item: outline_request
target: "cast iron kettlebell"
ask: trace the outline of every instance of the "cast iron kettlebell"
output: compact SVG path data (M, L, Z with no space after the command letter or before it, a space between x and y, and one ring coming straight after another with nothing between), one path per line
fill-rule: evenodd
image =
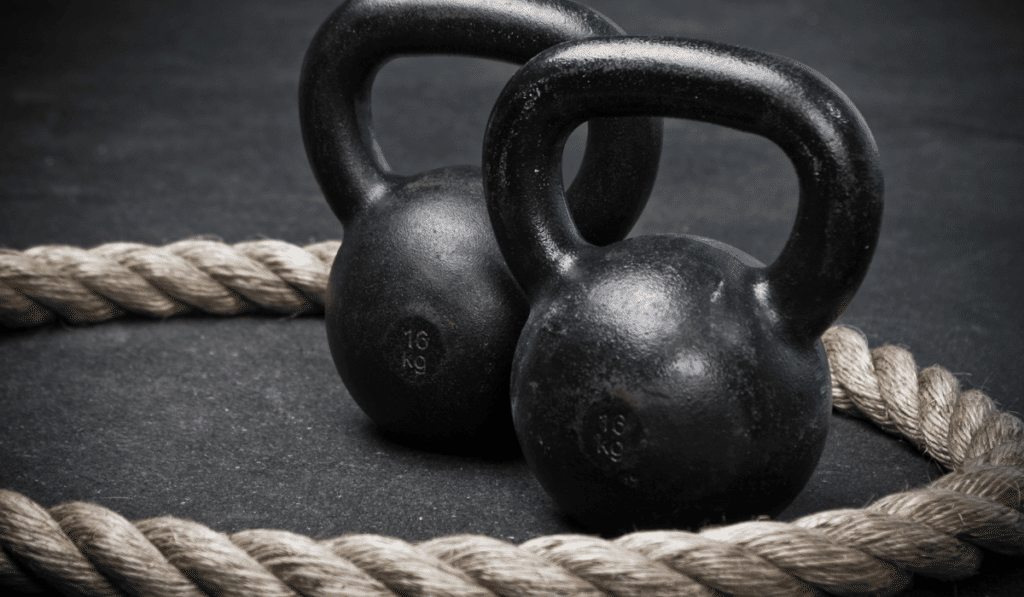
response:
M465 0L349 0L333 12L317 32L306 55L300 81L300 120L308 158L325 198L345 228L344 242L334 262L327 295L326 324L331 352L343 382L358 404L383 431L435 447L473 448L504 439L514 447L508 394L512 355L528 310L527 300L506 267L495 242L484 202L479 167L442 168L406 178L391 172L381 154L371 123L370 94L375 75L385 62L400 55L459 54L522 63L544 49L567 40L622 33L620 29L595 12L571 2L556 0L489 2ZM661 119L631 118L592 122L583 162L569 194L573 212L587 239L602 245L626 236L641 212L656 178L661 139Z
M872 135L854 105L825 77L794 61L724 44L655 38L612 38L564 44L538 55L513 76L494 107L484 139L485 191L498 243L512 271L529 296L532 309L516 350L511 391L514 424L526 459L542 486L562 509L591 528L609 533L649 527L689 527L779 513L804 486L819 458L827 436L831 393L828 364L819 336L842 313L864 276L876 245L882 213L883 180ZM726 244L691 236L638 236L601 248L585 242L571 222L557 176L562 144L574 127L591 117L655 115L706 121L761 135L776 143L794 163L801 192L794 230L777 260L769 266Z

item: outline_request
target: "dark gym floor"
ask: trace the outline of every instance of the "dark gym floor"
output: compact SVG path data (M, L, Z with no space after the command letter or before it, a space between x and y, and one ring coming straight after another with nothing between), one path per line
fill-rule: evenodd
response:
M379 533L414 541L454 533L477 533L519 542L541 535L579 530L553 507L520 458L498 460L422 452L383 439L347 395L331 362L321 317L284 319L257 315L231 318L193 316L160 321L134 317L81 329L57 324L26 330L0 329L0 487L19 491L46 506L74 500L99 502L132 520L167 514L196 520L220 531L276 527L324 538L348 532ZM337 1L41 2L21 0L0 5L0 246L17 249L55 243L89 247L114 240L161 244L202 234L231 242L269 237L300 244L343 236L314 181L301 143L296 100L299 71L306 44ZM883 2L810 1L724 2L593 0L587 3L633 34L680 36L732 43L787 56L823 72L853 100L874 132L886 178L885 216L878 251L860 291L840 321L863 329L873 346L889 343L909 348L921 367L939 363L958 375L965 387L982 389L1008 411L1024 412L1024 269L1024 115L1024 6L1016 2ZM764 139L709 125L669 120L658 183L634 234L685 232L716 238L770 263L786 241L796 209L796 177L782 151ZM467 58L400 58L384 68L373 91L374 119L385 155L400 174L480 160L480 144L490 107L514 66ZM910 446L862 422L834 415L829 443L813 478L780 519L787 520L824 509L863 506L874 498L927 482L942 472ZM918 579L907 595L1007 596L1024 594L1022 559L991 555L977 577L954 583ZM579 134L567 149L566 168L572 172L582 153Z

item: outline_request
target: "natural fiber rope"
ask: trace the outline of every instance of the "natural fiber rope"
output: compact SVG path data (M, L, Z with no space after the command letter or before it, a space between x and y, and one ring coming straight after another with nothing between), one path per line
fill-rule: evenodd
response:
M833 327L822 336L832 372L833 406L846 414L867 418L886 431L907 438L951 472L922 488L888 495L862 509L827 510L786 523L761 520L691 531L634 532L611 541L585 535L545 535L517 545L486 537L459 534L415 544L377 535L348 535L322 541L283 531L251 530L225 535L194 522L168 517L131 522L100 505L72 502L45 509L20 493L0 489L0 585L30 594L54 588L66 595L224 596L345 595L517 596L582 595L893 595L908 587L912 573L940 579L961 579L977 572L982 550L1024 556L1024 424L976 390L961 392L956 377L938 365L919 371L909 352L891 345L869 350L864 338L852 328ZM298 248L269 240L229 246L206 241L183 241L159 248L117 243L86 251L67 247L0 252L0 281L0 307L4 320L30 326L58 314L74 322L102 321L118 314L117 308L165 316L179 311L147 311L134 293L103 285L99 259L111 259L144 281L132 284L155 297L147 286L164 289L174 300L217 313L232 312L184 297L192 282L168 274L178 258L245 299L265 308L295 312L274 302L284 284L308 306L323 294L326 272L337 243ZM281 273L276 292L259 285L270 279L265 271L308 272L296 278ZM92 294L108 306L94 311L73 301ZM242 275L217 258L237 260L244 255ZM324 266L292 265L289 256L306 265L313 252ZM32 297L32 305L20 311L16 296ZM79 260L62 266L56 254ZM41 270L47 282L31 280ZM214 287L204 279L206 297Z
M0 325L22 328L51 322L58 316L74 324L100 323L129 313L166 318L196 309L214 315L235 315L258 308L288 315L322 313L329 269L341 243L337 241L326 241L301 247L277 240L248 241L229 245L215 240L187 239L158 247L136 243L107 243L88 250L64 245L42 245L23 251L0 249Z

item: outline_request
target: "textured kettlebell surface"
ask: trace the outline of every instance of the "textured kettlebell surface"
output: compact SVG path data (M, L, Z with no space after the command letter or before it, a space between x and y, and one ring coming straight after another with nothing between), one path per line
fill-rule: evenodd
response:
M54 325L19 331L0 329L0 485L47 505L79 500L101 503L131 520L169 514L198 521L220 531L274 527L326 538L346 532L378 533L415 541L464 531L512 540L582 530L557 512L519 456L496 458L423 452L381 436L346 394L331 360L322 318L249 315L232 319L192 316L161 321L133 317L84 329ZM87 247L116 240L160 244L207 233L231 242L270 237L300 244L342 237L341 227L319 194L301 144L296 97L301 59L316 29L338 2L239 1L166 3L118 0L99 4L7 2L0 12L0 247L19 249L53 243ZM1012 412L1024 412L1023 268L1024 122L1019 110L1024 15L1016 2L900 4L838 0L723 4L664 0L636 3L595 0L586 3L632 33L712 39L787 56L811 66L836 83L862 112L877 141L886 179L886 206L880 243L866 280L840 321L864 330L872 346L891 343L907 347L921 366L941 364ZM768 263L780 252L796 212L796 178L782 151L762 139L707 125L667 120L662 166L653 198L633 234L689 233L724 241ZM407 174L455 164L477 164L489 108L515 67L481 60L432 57L400 59L384 67L374 88L374 117L383 150L395 170ZM870 424L834 415L823 457L806 488L779 517L786 520L828 508L860 507L874 498L934 479L940 472L907 443L883 435ZM918 579L906 595L1012 595L1024 592L1019 560L987 555L978 577L953 584ZM580 161L580 135L567 147L567 173Z

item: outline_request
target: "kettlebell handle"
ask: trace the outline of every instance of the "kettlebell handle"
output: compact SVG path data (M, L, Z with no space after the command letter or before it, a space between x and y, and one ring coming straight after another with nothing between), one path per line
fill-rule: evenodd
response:
M570 131L589 118L646 115L674 117L714 123L763 136L777 144L791 160L799 179L799 205L793 230L779 257L762 271L768 300L776 308L781 327L795 338L816 339L841 314L864 277L878 240L883 205L883 178L873 137L858 110L834 84L812 69L789 59L720 43L676 39L620 37L567 43L539 54L515 74L500 95L490 117L484 145L484 181L491 218L503 255L517 280L532 298L549 281L567 276L582 252L595 249L580 236L569 218L561 185L557 184L562 148Z
M317 32L307 52L301 72L299 99L300 119L305 147L312 169L330 207L345 226L361 211L407 179L392 172L383 156L372 126L370 99L375 73L389 60L399 56L434 54L467 55L521 64L543 50L561 42L603 35L620 35L624 32L596 12L565 0L519 0L515 2L481 2L477 0L347 0L332 13ZM609 207L622 196L648 196L656 175L661 146L661 119L632 118L591 123L583 161L569 197L610 197ZM642 203L631 213L623 214L621 226L607 226L605 222L616 222L614 213L594 219L595 229L611 229L607 239L597 232L587 238L603 244L625 236L642 210Z

